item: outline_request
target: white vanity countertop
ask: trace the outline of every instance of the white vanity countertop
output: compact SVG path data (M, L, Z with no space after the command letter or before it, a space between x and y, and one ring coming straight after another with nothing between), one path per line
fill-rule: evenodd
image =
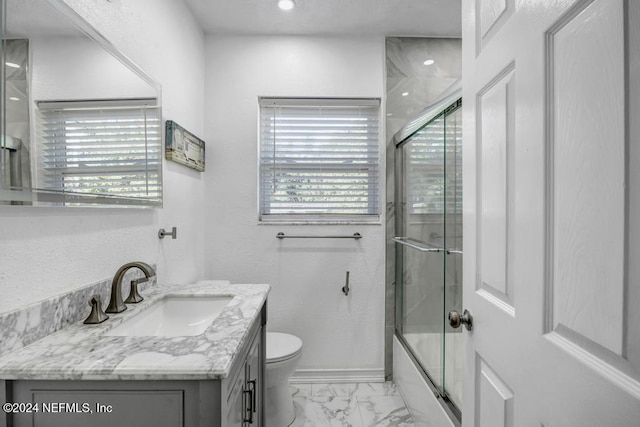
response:
M203 281L195 284L183 285L156 285L143 292L144 301L136 305L129 304L123 313L111 314L109 320L97 325L85 325L81 322L74 324L16 351L0 357L0 379L81 380L194 380L227 378L233 361L248 338L250 326L260 314L271 287L265 284L227 284L216 281ZM153 303L168 295L185 296L230 295L235 297L206 330L202 335L183 337L134 337L104 336L106 332L139 313Z

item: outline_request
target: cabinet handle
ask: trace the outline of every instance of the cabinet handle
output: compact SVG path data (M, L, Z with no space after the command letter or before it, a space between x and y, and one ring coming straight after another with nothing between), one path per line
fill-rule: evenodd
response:
M243 394L246 396L247 393L249 393L249 402L247 406L248 406L246 412L248 412L248 419L246 418L243 419L243 422L247 422L250 424L254 423L253 422L253 407L254 391L250 389L251 390L243 390Z
M249 386L252 393L252 406L253 412L257 412L257 405L256 401L257 397L256 383L257 379L253 379L248 381Z

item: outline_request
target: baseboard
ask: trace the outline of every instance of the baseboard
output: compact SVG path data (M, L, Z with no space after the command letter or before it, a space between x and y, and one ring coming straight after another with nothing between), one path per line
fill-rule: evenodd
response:
M295 372L289 380L292 383L344 383L367 382L385 382L384 368L378 369L300 369Z

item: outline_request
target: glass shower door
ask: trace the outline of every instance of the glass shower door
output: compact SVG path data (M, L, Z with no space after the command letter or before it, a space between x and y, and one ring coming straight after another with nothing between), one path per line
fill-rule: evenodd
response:
M462 230L461 101L459 100L398 145L396 159L396 210L397 214L396 277L397 301L396 322L399 338L455 417L460 419L463 365L463 334L449 326L447 316L450 310L459 310L462 306Z
M444 248L446 248L445 255L444 294L445 317L444 324L444 384L445 394L458 408L462 408L462 385L464 373L464 346L462 328L455 329L450 326L447 318L449 311L454 310L462 314L462 166L462 111L460 107L445 115L445 176L446 188Z
M443 344L444 289L442 285L445 269L445 253L439 247L438 236L444 235L444 196L443 152L441 144L443 138L445 121L443 117L434 120L427 126L419 130L405 143L400 147L402 173L400 179L402 200L401 207L401 219L398 230L401 241L397 247L399 264L397 283L402 283L402 306L400 323L403 338L411 349L414 356L440 392L444 392L444 374L442 368Z

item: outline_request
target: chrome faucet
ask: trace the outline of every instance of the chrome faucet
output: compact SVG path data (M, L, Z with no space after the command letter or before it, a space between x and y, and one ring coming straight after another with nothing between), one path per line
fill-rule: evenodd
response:
M127 308L123 301L121 287L122 278L127 271L132 268L138 268L143 272L147 280L156 274L152 267L145 263L141 262L132 262L124 265L117 270L112 282L111 295L109 304L105 312L108 313L119 313L125 311ZM136 283L142 282L142 280L138 281Z

